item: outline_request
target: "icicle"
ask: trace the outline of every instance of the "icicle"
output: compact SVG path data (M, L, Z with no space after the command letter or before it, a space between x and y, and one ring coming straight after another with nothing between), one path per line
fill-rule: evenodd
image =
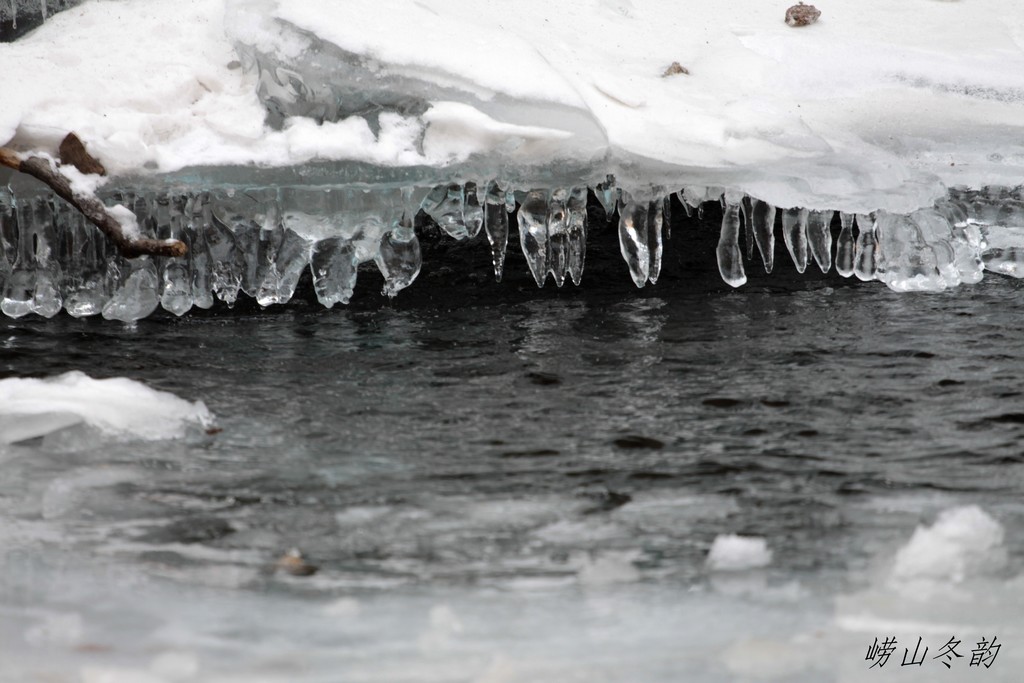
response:
M753 216L753 199L748 195L744 195L740 204L741 208L741 215L743 219L746 256L747 260L753 260L755 237L754 239Z
M548 270L548 240L547 229L548 195L545 190L531 190L525 196L518 212L518 220L521 248L530 270L538 286L543 288Z
M745 275L740 248L738 242L740 229L740 204L743 196L737 193L730 192L726 194L720 238L716 251L719 268L722 279L732 287L739 287L746 283L747 279Z
M648 210L648 236L647 241L650 260L648 270L648 281L652 284L656 284L660 275L663 251L662 233L663 229L663 200L659 198L650 202Z
M570 192L567 204L568 217L567 222L568 246L569 253L568 260L569 273L575 286L579 286L584 271L587 233L587 197L588 191L586 187L577 187Z
M464 184L464 195L463 224L466 230L468 238L474 238L479 234L484 222L484 211L481 205L477 186L475 182L470 181Z
M158 277L156 267L149 257L141 257L136 259L126 260L120 259L123 264L119 269L120 275L113 278L119 281L119 285L103 308L102 315L105 319L131 323L148 316L156 309L160 302Z
M872 217L862 214L857 214L856 219L858 234L855 249L855 261L854 272L857 278L863 281L875 280L876 270L877 240L875 232L875 223Z
M192 280L188 257L164 259L162 276L161 307L179 317L190 310L194 302L192 291ZM165 196L157 199L157 235L164 239L179 239L187 242L188 238L184 230L184 220L185 198L177 195L171 199Z
M619 192L614 175L607 175L605 182L598 184L595 188L595 193L605 212L607 219L611 219L617 207L619 198Z
M664 239L667 240L671 239L672 198L672 195L670 194L663 199L663 223Z
M484 227L490 246L496 281L500 283L503 273L503 268L507 246L509 225L508 218L508 213L505 202L505 193L501 190L496 181L492 180L488 183L485 194L484 217Z
M624 202L620 210L620 217L618 230L621 253L628 267L634 284L639 288L643 288L649 278L650 270L650 253L648 244L649 234L648 220L649 202L635 202L624 197Z
M687 211L687 216L692 216L695 210L699 219L703 219L703 213L702 205L707 191L706 188L688 187L682 190L680 194L680 199Z
M851 213L840 212L841 230L838 237L836 248L836 270L842 277L847 278L854 274L854 262L855 246L853 232L854 217Z
M211 218L211 212L209 204L209 194L205 192L192 197L187 207L190 218L188 226L191 237L191 241L189 245L189 257L192 267L192 291L194 306L203 309L208 309L212 307L214 302L213 287L213 277L209 246L206 238L208 232L206 228Z
M677 199L681 205L685 213L688 218L693 218L693 209L685 199L685 188L676 192L675 195Z
M791 208L783 211L782 218L782 229L785 243L798 273L804 273L807 265L807 234L808 210L801 208Z
M776 211L775 207L757 199L752 199L751 203L752 207L751 212L755 242L761 255L766 273L772 273L774 265L774 248L775 244L774 225Z
M274 304L287 303L293 295L302 271L308 264L310 257L310 244L290 229L280 228L270 235L268 241L267 260L260 286L255 298L262 307Z
M11 317L20 317L32 312L47 318L57 314L62 309L62 300L58 284L61 278L59 265L54 257L53 250L57 243L57 236L54 228L51 202L47 198L22 202L18 214L18 224L20 228L19 242L17 255L5 285L0 310Z
M552 192L548 206L546 225L548 240L548 269L558 287L562 287L568 274L569 254L568 234L566 201L568 197L568 190L559 187Z
M420 244L413 228L412 220L403 216L396 227L382 236L379 250L375 258L376 265L386 281L382 293L392 298L401 290L411 285L420 272L422 261Z
M42 19L45 21L47 18L47 0L40 0L41 12Z
M64 308L72 317L86 317L100 314L105 304L112 294L107 265L108 258L105 252L106 239L96 227L86 222L81 214L75 211L66 217L67 263L65 285Z
M832 248L831 224L835 211L811 211L808 216L807 231L808 246L815 261L823 273L827 273L831 268Z
M429 215L447 234L458 240L466 239L469 235L464 216L465 206L465 187L457 183L448 184L435 186L422 202L421 209ZM480 226L476 226L477 232Z
M355 249L350 240L343 237L333 237L318 241L313 247L309 266L313 280L314 290L319 302L327 308L331 308L338 302L347 304L353 294L357 279L357 269L358 265L355 254Z

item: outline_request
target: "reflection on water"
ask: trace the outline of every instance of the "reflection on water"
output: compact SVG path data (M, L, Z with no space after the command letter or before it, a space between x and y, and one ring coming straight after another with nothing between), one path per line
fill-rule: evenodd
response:
M96 321L0 319L0 376L48 376L76 369L98 377L124 376L208 405L223 432L161 442L118 441L81 426L0 450L0 555L0 679L95 681L595 681L821 681L932 680L937 669L867 671L863 655L875 636L935 636L948 625L968 640L993 629L1006 645L985 681L1011 681L1024 662L1021 567L1024 557L1022 350L1012 316L1024 301L1018 281L990 279L975 287L931 296L900 296L872 287L632 298L604 295L436 310L325 311L296 308L271 315L145 320L132 331ZM933 566L1002 553L999 567L974 562L960 579L892 575L892 563L920 525L933 525L942 511L975 505L961 536L932 532ZM720 573L705 564L710 544L723 533L765 538L773 559L767 567ZM276 559L296 547L319 571L300 578L275 569ZM992 522L1002 535L992 547L968 543Z

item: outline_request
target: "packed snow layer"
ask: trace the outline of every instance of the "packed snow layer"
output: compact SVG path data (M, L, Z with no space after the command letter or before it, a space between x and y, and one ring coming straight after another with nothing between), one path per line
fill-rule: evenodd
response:
M317 160L366 162L387 167L427 166L506 171L542 164L554 175L565 165L616 173L623 187L718 185L744 191L774 205L857 211L913 211L943 195L942 184L1017 185L1024 172L1024 16L1010 0L962 2L864 0L823 5L820 22L798 29L784 24L785 4L738 0L725 9L713 3L633 2L629 0L495 1L482 13L472 0L351 0L342 9L327 0L150 0L131 2L92 0L56 16L36 32L0 49L0 86L6 97L0 112L0 139L26 147L52 147L69 130L75 130L113 173L168 172L191 166L243 165L290 166ZM238 62L251 51L273 58L284 88L302 92L309 67L333 73L349 88L351 80L385 104L370 116L348 114L342 101L337 121L288 115L272 129L257 93L258 75ZM674 61L690 72L662 76Z
M125 378L93 379L78 370L47 379L13 378L0 380L0 444L17 442L45 435L67 427L83 423L115 436L155 440L183 437L189 425L209 425L214 418L202 401L189 402L168 392L155 390L139 382Z

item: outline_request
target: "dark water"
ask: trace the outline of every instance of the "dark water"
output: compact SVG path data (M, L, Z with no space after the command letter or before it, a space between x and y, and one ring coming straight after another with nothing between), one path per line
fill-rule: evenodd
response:
M784 661L778 680L861 680L863 650L874 635L851 625L842 596L866 595L892 607L878 567L943 509L976 504L1004 528L1007 562L994 578L1000 600L979 619L1010 639L1024 553L1024 349L1019 342L1024 289L1018 281L991 276L980 285L935 295L896 295L875 284L835 287L820 283L790 291L674 292L671 297L607 294L482 305L323 311L299 306L274 314L145 320L134 330L98 321L0 319L0 377L47 376L78 369L95 377L124 376L208 405L223 431L172 442L115 442L95 435L55 437L7 448L0 497L3 519L18 530L19 578L0 583L0 602L10 619L41 619L46 610L78 614L85 624L70 646L57 636L14 658L14 671L72 677L95 665L131 680L141 670L173 680L154 658L165 650L182 653L187 680L215 680L235 669L256 680L684 680L776 679L771 666ZM766 538L773 559L736 588L708 570L705 559L716 536L732 533ZM748 644L777 634L820 634L833 663L795 659L775 642L765 655ZM294 546L320 571L304 579L272 571L274 559ZM932 600L901 611L913 623L949 622ZM309 615L329 603L361 624L352 631ZM150 606L141 608L114 587L131 575ZM1005 680L1024 648L1020 638L1000 675L994 666L985 680ZM93 595L121 607L97 615ZM5 635L23 641L23 629L7 621ZM871 613L888 625L899 619L881 608Z

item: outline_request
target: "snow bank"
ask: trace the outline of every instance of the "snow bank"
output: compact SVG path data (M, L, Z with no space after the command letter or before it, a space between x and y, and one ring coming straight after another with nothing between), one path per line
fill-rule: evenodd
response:
M0 46L1 142L53 147L67 130L75 130L113 173L168 172L192 165L297 165L316 159L361 161L384 166L436 166L473 161L481 172L542 161L557 174L559 162L617 173L622 185L719 185L741 190L778 206L910 212L942 196L944 183L1017 185L1024 174L1024 18L1013 0L830 3L814 26L793 29L783 22L785 4L740 0L728 4L616 0L494 0L483 13L474 0L349 0L342 11L330 0L92 0L60 14L20 41ZM314 99L321 94L301 70L320 59L322 69L393 102L423 101L407 111L386 111L379 120L346 115L322 124L310 117L287 117L276 131L267 127L255 72L240 68L236 44L274 56L283 92ZM662 76L672 62L682 63L690 73Z
M746 537L733 534L723 534L717 536L714 540L707 559L707 566L713 570L743 570L764 567L770 564L772 555L765 539L758 537Z
M76 371L46 379L26 379L16 378L0 380L0 443L11 443L44 435L75 424L84 423L112 435L152 440L183 437L188 425L209 425L214 418L202 401L189 402L170 393L152 389L139 382L124 378L98 380Z

